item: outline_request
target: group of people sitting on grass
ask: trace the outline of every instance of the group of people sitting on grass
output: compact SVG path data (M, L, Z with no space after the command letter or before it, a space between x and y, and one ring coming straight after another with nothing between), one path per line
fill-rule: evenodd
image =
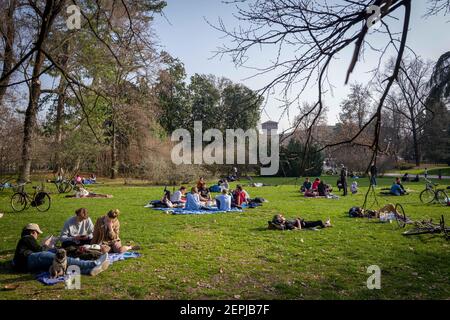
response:
M137 246L129 246L123 245L120 236L120 223L118 218L120 213L119 209L111 210L106 214L98 219L94 225L88 215L88 210L84 208L76 210L75 215L67 220L64 224L60 237L56 238L52 237L47 238L43 241L42 245L38 243L38 237L43 233L37 224L31 223L24 227L22 231L21 236L16 248L13 260L13 266L17 271L24 272L33 272L48 271L58 257L54 251L55 245L59 240L61 243L59 253L63 248L67 257L67 264L80 267L81 273L94 276L108 268L109 264L108 253L124 253L130 250L139 250Z
M411 180L408 173L406 173L402 176L401 181L404 182L419 182L420 180L418 173L415 178Z
M326 184L324 180L319 178L316 178L313 183L311 183L310 178L306 178L304 182L301 187L300 192L304 194L305 197L324 197L333 196L332 193L332 189L331 185L327 184Z
M207 186L204 178L200 177L196 186L191 188L189 191L185 186L181 186L180 189L171 194L170 190L165 189L163 197L160 201L152 201L151 203L154 207L171 208L182 208L188 210L210 210L215 206L221 211L229 211L233 208L237 208L241 209L244 205L251 203L253 201L247 191L240 185L236 186L235 190L230 191L227 179L220 180L218 186L221 186L217 190L220 194L213 198L210 190Z

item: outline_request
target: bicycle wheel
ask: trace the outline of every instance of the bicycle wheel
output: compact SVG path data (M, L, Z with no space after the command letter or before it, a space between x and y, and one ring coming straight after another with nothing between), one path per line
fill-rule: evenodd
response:
M36 205L36 209L41 212L45 212L49 210L51 205L51 200L50 195L44 192L39 192L35 197L35 199L38 199L40 200L38 204ZM37 202L36 200L34 201Z
M27 200L25 196L21 193L15 193L11 198L11 206L13 210L13 211L18 212L24 211L27 207Z
M70 193L68 192L72 191L72 184L71 184L68 182L64 182L61 184L63 188L63 193Z
M434 191L429 189L424 189L420 194L420 199L422 203L427 204L431 203L435 199L435 195L436 196Z
M396 216L396 220L399 227L400 228L404 228L406 225L406 219L407 221L406 215L404 209L401 204L397 203L395 207Z
M436 198L439 203L443 205L447 205L447 202L450 201L450 199L447 194L444 190L438 190L436 193Z

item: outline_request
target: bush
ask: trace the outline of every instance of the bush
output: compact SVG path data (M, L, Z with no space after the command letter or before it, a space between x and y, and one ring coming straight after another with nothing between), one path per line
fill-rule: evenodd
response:
M402 163L398 163L395 167L395 169L404 170L410 170L414 168L415 166L415 164L403 162Z

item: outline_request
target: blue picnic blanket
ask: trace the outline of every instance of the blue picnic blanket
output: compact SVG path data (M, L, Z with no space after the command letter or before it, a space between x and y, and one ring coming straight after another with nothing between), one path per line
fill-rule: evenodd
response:
M50 286L65 282L65 280L69 277L66 275L67 276L62 276L55 279L51 278L49 272L45 272L41 273L36 276L36 280L42 283L42 284ZM121 254L113 253L108 255L109 260L110 264L132 258L137 258L141 256L141 254L136 252L126 252Z
M170 212L171 214L176 215L195 215L208 214L227 213L231 212L235 213L238 212L242 212L244 211L237 208L233 208L229 211L222 211L220 210L216 207L212 207L211 210L187 210L179 208L152 208L153 210L164 211Z

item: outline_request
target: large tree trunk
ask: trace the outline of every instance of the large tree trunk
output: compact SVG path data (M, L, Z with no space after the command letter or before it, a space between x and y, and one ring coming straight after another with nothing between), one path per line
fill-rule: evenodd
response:
M4 23L6 28L5 34L3 36L5 45L4 52L4 58L2 72L0 78L5 78L0 84L0 105L2 104L4 96L5 96L8 84L9 84L10 76L6 76L10 71L12 67L14 58L14 54L13 47L14 45L15 33L14 14L16 6L16 0L9 1L10 5L5 10L5 14L3 15L5 19Z
M420 165L420 158L419 145L417 129L416 125L416 121L414 115L414 114L411 110L411 120L413 139L414 155L415 159L415 163L418 168Z
M38 109L38 104L41 93L41 83L39 79L40 74L45 60L45 56L41 49L43 48L44 43L48 36L49 31L56 15L60 11L63 1L60 1L59 5L55 6L55 0L47 0L45 9L42 15L42 22L40 31L35 46L37 50L35 55L35 59L33 63L33 70L29 96L29 102L25 114L24 129L23 134L22 157L21 155L22 164L20 169L19 180L21 182L26 182L30 181L32 146L33 145L32 141Z
M117 153L117 141L115 125L114 120L112 123L112 132L111 151L111 179L116 179L117 177L118 168Z
M58 100L56 109L55 130L55 142L54 140L55 148L55 164L56 164L54 173L59 173L62 168L61 157L63 124L64 114L64 109L66 98L66 93L67 83L62 74L58 88ZM60 64L63 69L66 69L68 62L68 56L69 46L67 42L63 48L63 54Z

